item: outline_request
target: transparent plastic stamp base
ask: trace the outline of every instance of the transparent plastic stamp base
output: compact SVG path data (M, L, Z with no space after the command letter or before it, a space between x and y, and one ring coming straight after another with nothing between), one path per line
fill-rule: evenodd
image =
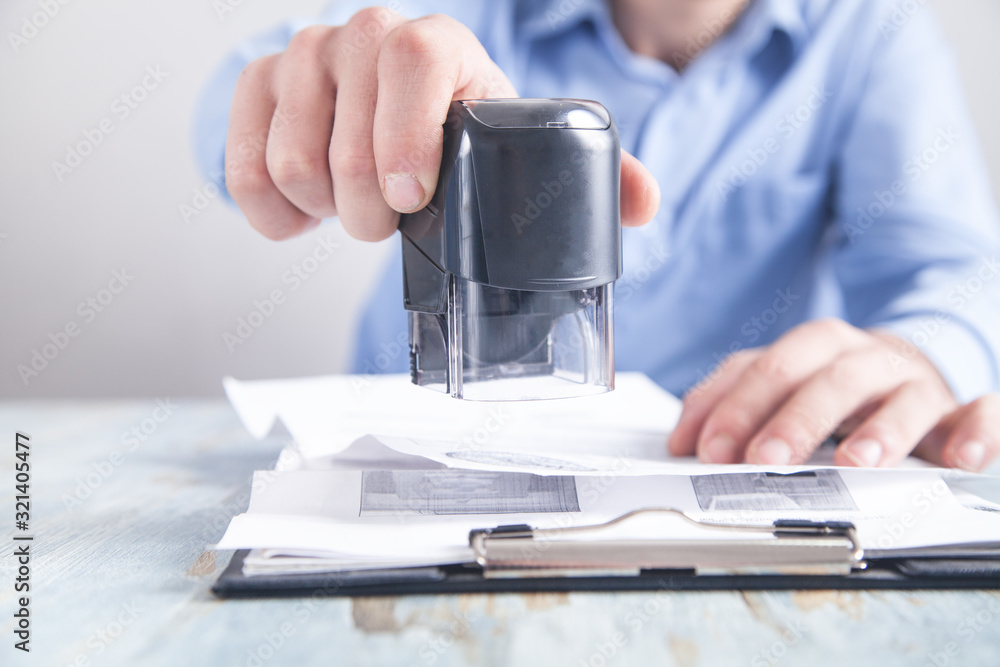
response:
M554 399L603 393L613 389L612 284L587 289L567 291L525 291L496 288L451 276L448 288L448 306L445 314L410 312L411 374L414 383L461 399L486 401Z

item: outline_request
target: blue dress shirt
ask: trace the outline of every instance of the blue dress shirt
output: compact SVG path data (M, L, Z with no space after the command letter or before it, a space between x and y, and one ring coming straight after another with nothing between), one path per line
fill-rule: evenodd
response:
M882 0L752 0L728 32L709 21L692 38L692 44L713 42L681 74L662 62L629 51L602 0L425 0L387 5L407 16L446 12L470 27L522 96L587 98L602 102L615 117L623 145L651 170L662 190L662 207L653 224L623 232L624 273L615 289L616 368L643 371L668 390L680 395L733 351L768 344L802 321L837 316L859 327L887 329L908 341L885 362L898 369L919 351L934 361L961 402L1000 388L1000 222L952 56L926 3ZM353 370L360 373L406 371L406 314L402 307L400 253L396 252L361 321ZM222 170L227 113L236 75L250 59L281 50L301 24L291 24L251 42L222 67L203 96L195 141L206 173ZM339 25L367 2L334 2L316 22Z

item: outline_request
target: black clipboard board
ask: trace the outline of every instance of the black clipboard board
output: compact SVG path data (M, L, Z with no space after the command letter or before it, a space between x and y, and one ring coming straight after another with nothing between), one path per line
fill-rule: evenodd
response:
M317 573L246 576L242 567L249 550L238 550L211 590L220 598L297 597L323 597L489 593L711 590L828 590L1000 589L1000 551L990 549L957 556L891 558L877 554L871 559L859 547L853 524L842 522L777 521L768 527L702 523L673 508L645 508L601 524L568 528L534 529L523 524L471 531L469 538L476 562L467 564ZM709 529L754 531L761 536L744 540L650 540L604 543L602 548L591 541L573 541L574 534L610 528L638 514L670 513Z
M418 571L356 571L352 573L244 576L242 572L243 559L250 551L242 550L236 553L213 587L211 592L223 599L290 597L342 597L464 594L477 593L692 591L745 590L831 590L1000 589L1000 560L962 559L928 562L911 560L887 561L849 575L697 575L690 571L646 570L635 576L486 578L479 567L457 565L428 568L411 568Z

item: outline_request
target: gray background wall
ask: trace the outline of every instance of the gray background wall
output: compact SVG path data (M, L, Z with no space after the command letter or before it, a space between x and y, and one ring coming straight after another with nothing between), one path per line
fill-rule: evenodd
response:
M233 208L214 198L200 214L185 223L178 207L196 204L194 191L205 187L190 153L190 120L197 93L211 68L242 40L292 14L310 17L326 0L270 2L259 0L77 0L69 2L16 53L6 36L21 29L23 19L39 11L39 0L5 0L0 7L0 189L0 397L219 395L222 375L256 378L332 373L344 370L357 313L387 253L397 251L395 240L375 245L351 241L336 226L325 229L341 245L296 292L282 281L282 275L313 252L315 235L277 244L255 234ZM993 0L933 0L933 4L957 50L967 91L992 171L996 192L1000 192L1000 91L997 78L1000 61L1000 2ZM231 351L222 337L275 287L283 290L287 299L248 340ZM53 172L52 161L65 161L66 148L108 117L116 128L60 183ZM169 74L124 120L112 110L112 101L142 81L147 65ZM16 369L51 341L50 334L66 345L26 387ZM119 294L102 292L121 269L133 277ZM86 305L87 298L105 299L100 313ZM72 339L57 334L72 323L79 328ZM220 16L215 7L222 2L233 9Z

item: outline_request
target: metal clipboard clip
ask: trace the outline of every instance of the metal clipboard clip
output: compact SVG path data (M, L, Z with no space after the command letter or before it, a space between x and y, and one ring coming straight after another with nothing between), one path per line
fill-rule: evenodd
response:
M865 569L864 553L859 544L854 526L851 522L780 520L768 525L725 524L700 521L675 508L664 507L634 510L602 524L538 529L524 524L472 530L469 537L476 561L487 578L611 576L636 576L643 570L694 570L697 575L727 574L768 575L817 574L846 575L856 569ZM676 539L594 539L600 532L621 526L638 516L671 514L708 531L739 531L743 533L758 533L760 537Z

